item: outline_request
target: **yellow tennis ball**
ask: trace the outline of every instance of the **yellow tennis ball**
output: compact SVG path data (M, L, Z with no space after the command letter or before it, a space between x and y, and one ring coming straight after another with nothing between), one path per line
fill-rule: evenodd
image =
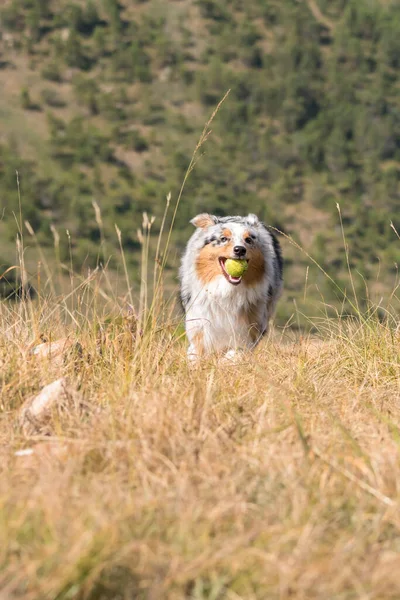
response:
M225 268L227 273L233 277L237 278L241 277L248 268L248 264L247 260L241 259L227 259L225 263Z

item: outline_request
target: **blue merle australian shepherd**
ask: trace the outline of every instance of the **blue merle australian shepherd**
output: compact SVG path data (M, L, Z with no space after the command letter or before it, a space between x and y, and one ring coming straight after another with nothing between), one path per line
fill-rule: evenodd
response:
M189 342L188 357L192 360L212 352L224 353L230 359L239 348L253 348L268 330L268 325L282 291L282 260L279 242L269 229L253 214L243 217L238 216L218 217L208 214L199 214L191 222L196 228L188 243L182 259L180 271L181 289L181 298L185 314L186 331ZM248 268L241 277L233 277L225 270L225 263L228 258L235 259L244 259L248 261Z

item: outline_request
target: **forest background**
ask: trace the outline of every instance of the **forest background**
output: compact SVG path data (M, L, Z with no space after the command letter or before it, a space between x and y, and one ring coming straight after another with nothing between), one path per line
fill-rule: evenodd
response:
M219 214L254 213L298 242L303 251L282 236L285 256L285 296L277 316L281 324L291 319L302 325L325 304L342 313L352 309L343 298L349 288L349 265L360 304L367 305L370 298L385 305L397 283L400 248L394 229L399 230L400 154L400 4L384 0L119 0L4 0L0 12L0 263L2 273L16 263L15 242L18 231L18 176L23 217L35 232L36 240L26 251L26 264L33 287L38 277L37 242L50 265L56 264L55 240L60 262L84 272L102 263L118 271L118 241L115 225L121 230L130 276L139 283L140 241L137 233L144 211L155 216L154 237L159 232L168 192L173 206L202 128L226 90L232 90L212 124L212 132L186 184L176 218L166 272L172 290L175 286L179 256L192 229L188 222L197 212L210 211ZM12 270L1 281L1 295L8 296L17 285ZM327 276L307 257L308 253L331 277Z

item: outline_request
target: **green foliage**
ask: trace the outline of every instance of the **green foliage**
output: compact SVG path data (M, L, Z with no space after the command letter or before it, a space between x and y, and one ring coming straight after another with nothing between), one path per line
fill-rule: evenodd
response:
M85 6L77 5L73 4L70 6L67 21L71 28L81 34L86 36L90 36L101 22L96 5L93 0L89 0Z
M142 209L156 215L158 225L164 210L163 200L169 191L176 197L198 137L208 117L228 88L232 91L212 124L213 132L187 183L176 219L175 243L181 248L190 231L187 223L196 211L209 210L220 214L253 210L263 218L308 241L307 251L316 253L327 269L333 265L344 282L346 277L336 203L340 203L355 266L372 278L377 253L389 272L398 256L390 220L397 226L400 189L400 102L399 98L400 8L396 3L381 3L376 0L317 2L326 21L320 22L307 3L287 1L198 0L193 10L178 2L167 7L155 0L132 3L125 0L77 1L12 0L0 13L4 29L11 33L22 54L29 52L41 78L61 86L24 87L19 101L25 110L36 107L30 97L40 97L54 111L47 116L48 135L39 146L44 150L36 165L42 201L28 200L44 232L48 215L82 236L76 243L76 255L83 256L80 246L85 235L95 244L94 231L88 230L94 195L104 210L103 221L112 238L114 222L121 218L124 238L135 252L138 246L129 224L138 222ZM302 284L292 274L305 260L289 249L288 277L295 292ZM39 175L50 171L54 173L51 182ZM332 288L321 290L332 298ZM304 211L310 219L299 219Z
M122 45L113 53L112 64L114 76L117 80L132 81L138 80L143 83L148 83L152 80L150 65L150 59L149 55L138 42L132 41L134 42Z
M72 29L69 34L64 46L64 58L67 66L82 70L88 70L90 67L90 61L85 51L84 45L81 40L78 33Z
M112 160L113 156L113 152L109 145L107 137L102 134L96 127L88 123L81 117L76 117L67 124L60 120L53 120L51 143L57 157L64 165L76 163L81 165L81 163L93 166L97 162L108 162Z
M27 87L23 87L21 90L20 95L20 99L21 107L25 110L40 110L40 108L38 104L32 101L29 89Z
M95 115L99 113L99 99L100 91L95 79L89 79L81 75L77 75L73 80L74 93L78 103L88 108L90 114Z
M43 79L54 82L58 82L58 83L62 81L61 69L59 64L56 61L46 62L41 72Z
M103 0L104 8L108 17L110 21L110 25L114 36L118 35L122 29L123 23L121 15L121 7L118 0Z
M41 95L42 101L47 105L54 108L61 108L66 106L66 103L62 97L58 93L56 90L50 88L46 88L42 90Z
M18 3L15 2L2 9L0 14L3 27L7 30L15 32L23 30L25 23L24 16Z
M21 90L20 97L21 105L23 109L28 110L31 108L32 104L29 91L26 87Z
M140 153L145 151L148 150L149 146L147 141L145 137L138 131L135 130L131 132L131 134L132 146L135 151Z

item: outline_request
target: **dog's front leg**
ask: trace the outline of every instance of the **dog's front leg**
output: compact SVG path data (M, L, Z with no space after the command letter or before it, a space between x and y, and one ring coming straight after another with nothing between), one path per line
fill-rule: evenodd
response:
M187 353L187 357L190 362L194 362L198 360L203 356L205 352L204 341L204 334L201 329L197 329L191 332L189 336L189 345Z

